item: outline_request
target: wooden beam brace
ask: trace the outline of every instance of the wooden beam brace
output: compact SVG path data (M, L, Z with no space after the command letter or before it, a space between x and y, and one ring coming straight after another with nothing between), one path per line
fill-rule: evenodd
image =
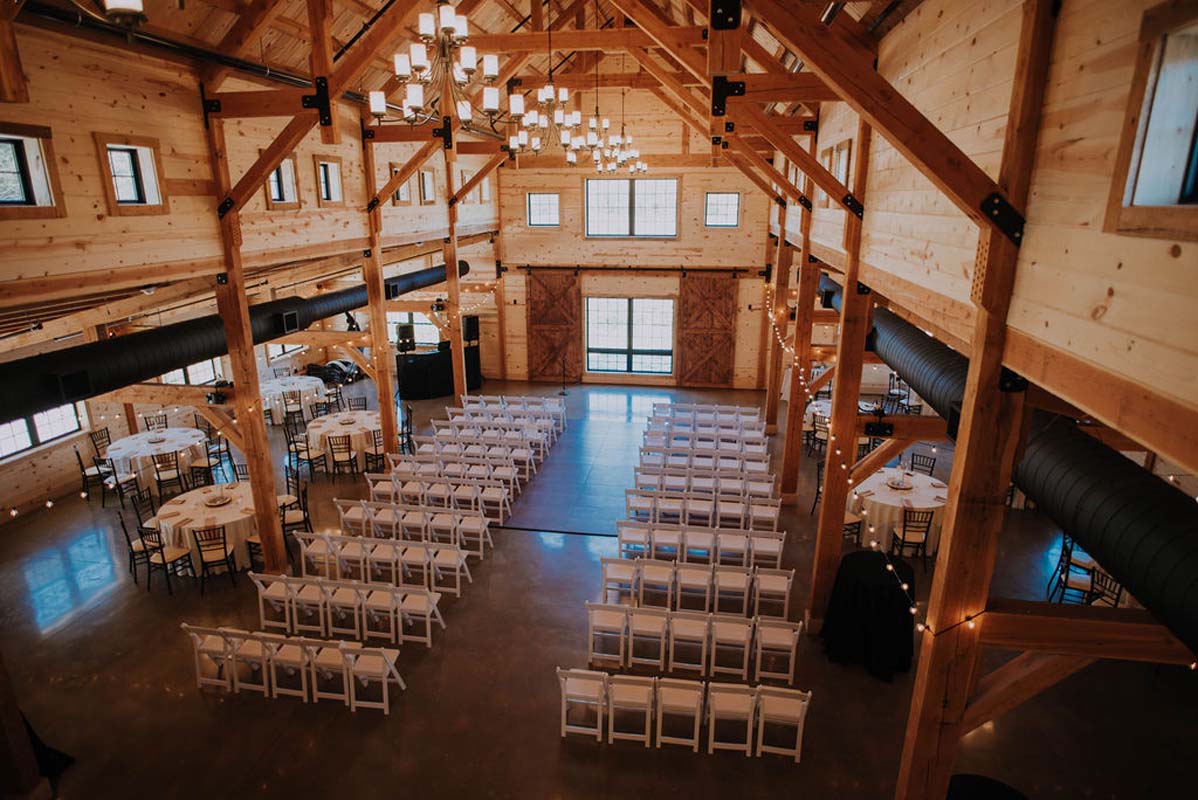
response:
M915 441L913 438L903 437L888 439L872 451L851 466L849 482L852 487L858 485L864 480L881 468L892 459L901 455L903 451Z
M1146 611L1139 609L1058 604L998 598L990 601L976 620L980 632L979 641L984 646L1086 657L1185 665L1195 663L1195 655Z
M840 100L839 96L817 75L807 72L783 73L740 73L727 76L730 81L744 82L745 86L745 96L734 98L738 102L768 102L789 101L820 102Z
M334 14L333 0L307 0L307 9L311 42L310 67L313 79L332 74L334 66L334 48L331 30ZM320 126L321 140L323 144L340 144L340 127L336 123L335 106L339 95L331 95L329 99L330 105L333 109L333 124Z
M310 329L284 335L272 340L272 342L307 346L321 348L331 347L344 344L357 346L369 344L370 333L360 331L327 330Z
M735 153L730 151L722 151L723 158L736 167L770 198L775 203L784 205L785 201L779 191L749 163L748 159L743 157L739 153Z
M823 371L813 380L808 383L808 391L813 395L832 381L835 375L836 366L831 366Z
M234 389L230 387L217 390L212 387L177 384L147 383L135 383L117 390L104 396L107 401L117 403L135 403L198 407L208 405L207 395L215 390L225 394L227 398L226 402L232 402L234 397Z
M355 345L341 343L332 346L346 355L360 367L364 374L373 380L375 379L375 371L370 362Z
M960 726L963 735L1014 708L1094 662L1095 658L1028 652L1024 652L980 679L974 693L965 709Z
M634 28L593 30L559 30L555 28L553 43L556 51L615 51L662 46L645 30ZM472 33L469 42L481 52L503 53L544 52L547 42L545 32L512 33ZM680 47L692 48L705 44L703 28L698 26L673 27L669 32L670 40L677 42ZM698 53L692 50L691 54L697 59Z
M756 151L740 137L735 135L727 138L731 149L737 150L751 166L765 174L771 181L773 186L777 186L780 193L788 200L801 205L805 208L810 205L810 200L782 173L773 166L766 158Z
M316 109L303 109L301 97L307 94L311 94L313 90L300 88L279 88L281 89L237 91L222 92L207 96L208 100L219 104L218 109L214 104L214 110L209 111L209 116L230 118L247 117L310 116L314 117L317 113Z
M927 415L908 415L878 416L870 414L859 414L856 421L856 429L859 435L865 435L865 426L872 423L879 423L890 425L893 429L891 436L926 441L948 440L947 423L942 417Z
M203 417L234 447L240 452L245 453L245 445L241 432L233 418L225 407L200 405L195 407L196 413Z
M237 19L214 49L234 57L244 57L260 36L281 14L286 4L281 0L252 0L240 13ZM200 81L211 91L215 92L230 72L230 68L213 64L201 68Z
M660 10L651 7L643 0L611 0L612 5L634 21L640 30L649 36L654 44L641 46L657 46L662 48L705 87L710 87L711 80L708 74L706 61L692 47L706 43L703 37L704 28L685 27L669 25L659 16ZM697 29L700 33L700 41L694 41L693 34ZM621 33L627 34L634 29L624 29Z
M451 196L448 201L450 205L455 205L463 201L479 184L508 160L508 154L504 152L493 156L465 183L455 192Z
M698 118L706 120L709 115L710 109L704 102L680 81L675 78L673 73L661 67L644 48L635 48L628 51L631 56L641 65L644 70L660 82L663 88L687 107L689 111L695 114Z
M501 155L506 158L507 154L506 144L502 142L493 140L470 140L458 139L456 142L457 153L460 155Z
M15 33L15 27L11 13L21 8L19 3L10 2L0 15L0 102L8 102L25 103L29 102L28 86L19 55Z

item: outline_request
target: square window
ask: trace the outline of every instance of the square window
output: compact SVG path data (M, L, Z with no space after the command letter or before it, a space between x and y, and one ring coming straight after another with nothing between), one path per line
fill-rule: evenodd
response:
M528 226L533 227L548 226L546 227L560 226L560 198L558 193L537 193L529 192L527 196L527 214Z
M344 206L344 201L341 169L343 160L338 156L314 155L318 190L317 198L319 207Z
M420 196L420 203L424 205L436 204L436 186L435 175L432 170L421 170L419 174Z
M491 188L490 177L488 176L482 180L480 184L481 202L485 203L490 202L492 198L491 193Z
M587 179L586 184L586 236L676 237L678 230L678 180L672 179Z
M656 374L672 374L673 367L674 300L666 298L623 298L587 297L586 301L587 371Z
M33 446L28 421L24 418L0 424L0 457L5 457L24 450L29 449Z
M410 178L399 184L392 196L392 204L397 206L404 205L411 205L412 201L411 186ZM400 173L403 165L392 162L390 165L390 173L392 177Z
M110 168L115 189L117 203L127 204L131 203L142 204L146 202L142 176L140 171L136 150L132 148L109 146L108 153Z
M586 184L586 236L631 236L631 181L627 179L587 179Z
M94 133L100 156L102 176L106 181L105 192L110 215L117 216L169 213L169 203L162 180L162 163L157 139L145 137Z
M34 196L25 145L20 139L0 138L0 204L29 206L34 204Z
M737 227L739 223L739 193L722 193L708 192L705 199L705 227Z
M291 154L283 159L269 175L266 182L266 207L270 210L295 210L301 207L299 196L297 178L297 163L295 155Z
M32 419L38 442L43 443L80 430L80 422L74 403L70 403L33 415Z

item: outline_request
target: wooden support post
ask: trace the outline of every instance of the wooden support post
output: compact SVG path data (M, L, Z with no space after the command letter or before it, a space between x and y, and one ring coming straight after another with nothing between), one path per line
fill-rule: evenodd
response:
M784 370L784 348L788 334L789 316L788 296L791 270L793 262L793 249L786 243L785 232L788 207L782 206L779 211L779 233L776 246L772 254L773 272L769 284L771 291L766 297L772 297L772 304L765 309L775 326L769 364L765 413L766 432L771 434L777 432L777 425L782 377Z
M815 314L815 300L820 274L818 263L809 257L812 212L804 208L800 221L800 263L796 296L796 318L793 344L794 352L785 426L781 483L782 502L793 503L797 501L798 474L802 456L803 440L803 421L807 404L816 390L808 385L811 368L810 350ZM804 177L803 194L809 198L813 190L811 177Z
M1075 656L1024 652L1002 666L982 677L978 682L977 688L966 709L961 726L962 735L1003 714L1090 664L1097 659Z
M363 277L368 293L369 331L371 339L371 353L385 452L397 452L398 444L396 361L392 354L386 319L386 297L382 259L382 204L376 204L368 212L370 245L363 263ZM364 165L367 193L374 197L378 181L373 142L366 140L363 144Z
M332 74L334 57L331 28L334 15L333 0L307 0L307 7L311 44L310 65L312 78L327 77ZM332 125L320 127L321 142L325 144L340 144L341 138L337 115L337 97L330 96L329 100L333 118Z
M257 533L261 539L265 571L269 573L281 573L287 570L288 560L282 530L269 443L265 426L252 330L250 324L241 249L242 238L238 211L234 208L220 220L222 244L226 272L219 276L215 290L218 311L224 323L226 341L235 389L233 403L249 472ZM208 139L213 174L222 196L231 186L223 119L212 119L209 126Z
M458 264L458 203L455 199L454 187L456 172L456 150L457 138L453 137L453 146L443 149L446 169L447 231L443 246L448 291L446 316L449 326L454 393L453 399L455 403L468 392L465 365L464 342L460 310L461 306L460 278ZM447 72L444 79L443 97L452 97L451 87L452 75Z
M866 336L870 326L870 296L858 281L861 233L861 220L853 214L846 214L845 242L846 262L840 326L824 478L812 570L812 581L808 606L809 630L818 630L825 614L842 549L844 517L849 489L849 469L856 455L856 423ZM870 127L859 119L854 147L857 156L852 179L854 193L860 197L864 189L869 159Z
M998 539L1005 517L1005 499L1022 425L1024 393L999 390L1006 335L1006 318L1015 277L1017 247L994 227L983 227L979 239L972 295L976 308L967 379L935 571L919 658L896 792L898 800L943 797L947 791L980 649L979 626L964 624L986 608ZM1013 88L998 180L1016 210L1021 213L1026 202L1053 37L1053 0L1025 0Z

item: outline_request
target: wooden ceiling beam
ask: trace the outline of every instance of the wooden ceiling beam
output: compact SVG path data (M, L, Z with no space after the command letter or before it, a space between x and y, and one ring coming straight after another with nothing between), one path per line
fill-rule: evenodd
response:
M615 51L658 46L657 42L645 31L633 28L594 30L560 30L555 27L553 41L554 51ZM518 32L471 35L470 41L480 52L505 53L533 52L542 53L548 44L545 32ZM684 47L692 48L704 44L703 27L678 27L674 36Z
M29 102L28 86L18 52L13 19L22 6L21 2L8 2L0 10L0 102L11 102L24 103Z
M282 0L252 0L214 49L234 57L244 57L265 30L281 13L285 4ZM217 65L207 65L200 70L200 81L211 91L218 90L222 82L230 73L230 68Z
M310 73L314 80L319 76L327 76L332 74L334 65L334 47L331 31L334 14L334 0L307 0L306 4L311 41L311 50L309 59ZM340 125L334 124L320 127L321 143L335 145L340 144ZM339 95L330 95L330 102L335 117Z
M962 735L1007 712L1094 662L1094 658L1030 652L1024 652L1005 664L980 678L965 710L960 725Z
M505 151L493 156L462 185L449 199L449 204L454 205L463 201L483 180L507 161L509 157Z
M704 87L710 87L711 81L707 71L707 62L692 47L706 43L701 34L706 28L694 28L670 25L662 18L660 9L650 6L643 0L609 0L615 7L635 22L640 29L651 38L655 46L661 47L680 63L684 69L697 79ZM697 30L701 32L699 41L694 41L692 32ZM626 29L620 33L627 33L633 29Z

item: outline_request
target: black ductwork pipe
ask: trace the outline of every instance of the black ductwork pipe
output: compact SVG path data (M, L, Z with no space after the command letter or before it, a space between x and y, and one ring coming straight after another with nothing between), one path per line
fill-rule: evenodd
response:
M1180 490L1078 428L1072 419L1038 410L1033 416L1021 461L1015 467L1012 480L1023 493L1091 555L1186 646L1198 653L1198 504ZM950 437L956 437L969 360L887 310L878 308L873 311L872 349L907 382L918 395L948 421ZM824 306L840 309L843 289L822 275L820 289Z
M224 324L219 314L204 317L0 364L0 420L9 420L57 407L68 402L85 400L138 382L150 380L176 369L227 353ZM365 285L308 298L294 297L250 306L249 313L254 344L260 344L309 327L314 322L368 305ZM446 267L442 265L385 280L386 299L446 281ZM459 275L466 275L470 269L466 261L459 261Z

